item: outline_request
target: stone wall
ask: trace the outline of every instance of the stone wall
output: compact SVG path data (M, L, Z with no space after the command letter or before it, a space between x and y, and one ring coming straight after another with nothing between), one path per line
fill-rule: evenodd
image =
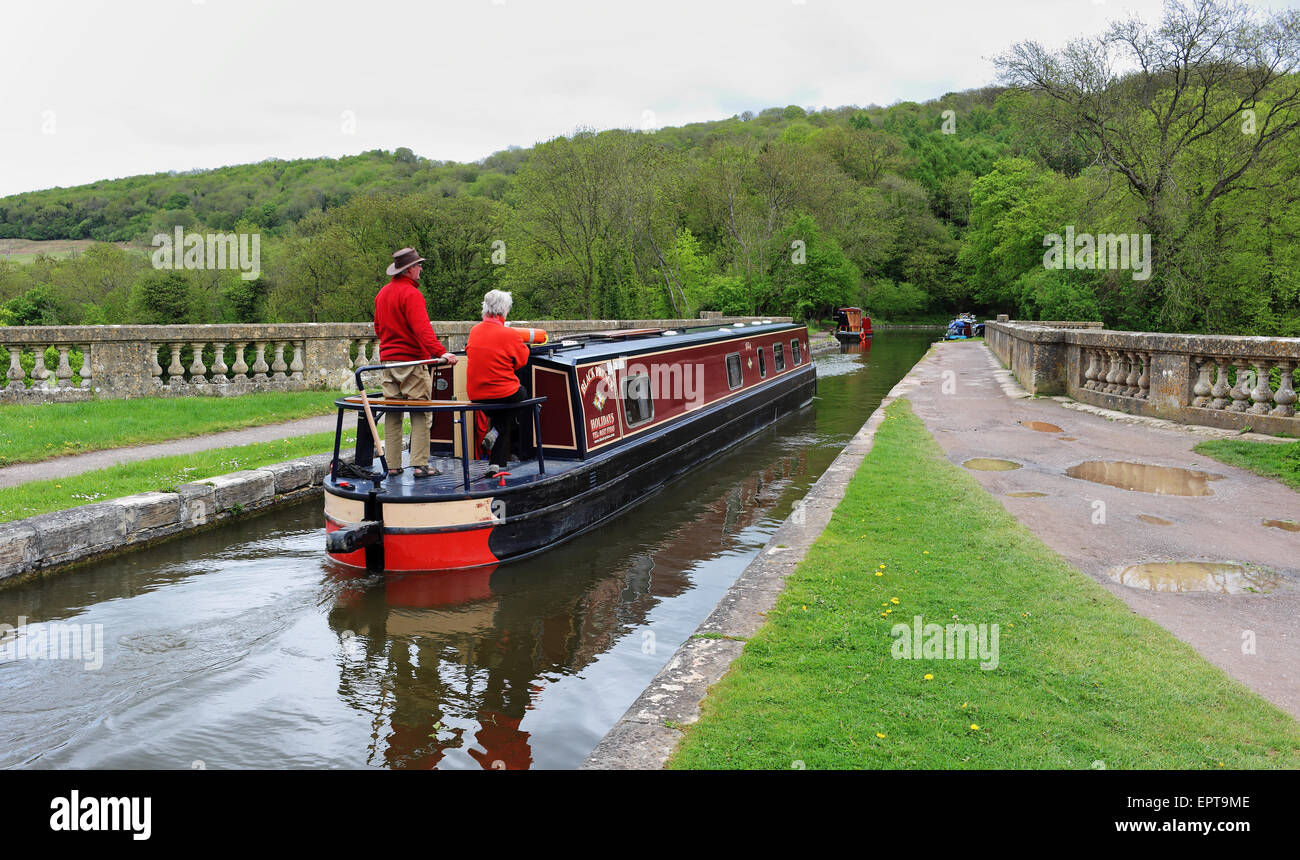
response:
M1104 330L1097 324L1059 323L1024 323L1001 320L986 324L986 343L1031 395L1066 395L1082 402L1127 413L1228 429L1245 429L1280 435L1300 435L1300 418L1296 417L1296 371L1300 363L1300 338L1286 338L1192 335Z
M303 324L226 325L0 327L0 349L8 350L7 384L0 392L0 403L86 400L95 397L125 398L151 396L228 396L260 391L284 391L310 389L354 390L353 369L378 362L377 342L372 323L309 323ZM544 328L553 338L601 331L646 328L678 329L701 325L700 320L512 320L512 325ZM474 321L437 321L432 324L442 342L451 350L462 350ZM757 320L752 317L717 317L704 325L723 325ZM769 319L788 323L788 316Z
M329 469L331 453L215 477L178 487L176 492L149 492L0 524L0 585L16 576L51 570L75 563L100 558L318 492Z

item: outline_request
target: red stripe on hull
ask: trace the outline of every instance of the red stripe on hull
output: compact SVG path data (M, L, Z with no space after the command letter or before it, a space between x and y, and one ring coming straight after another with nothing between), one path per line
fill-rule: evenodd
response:
M384 565L386 570L429 570L472 567L497 563L498 559L489 548L489 538L493 527L487 526L483 528L452 532L384 534Z

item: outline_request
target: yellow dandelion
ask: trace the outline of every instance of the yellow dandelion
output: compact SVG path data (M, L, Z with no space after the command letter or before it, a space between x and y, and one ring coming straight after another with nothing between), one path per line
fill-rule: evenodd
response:
M883 618L887 616L887 612L881 612L879 616Z
M890 602L895 605L899 605L901 603L900 602L899 598L895 597L891 597Z
M883 739L886 738L886 734L884 733L877 732L875 736L879 739Z
M879 577L883 576L883 572L881 571L876 571L875 574L878 578Z
M924 550L926 551L923 551L923 554L930 554L928 550Z
M806 605L802 605L802 610L806 612L807 610L807 609Z
M970 725L970 730L974 731L978 731L980 728L979 724L973 723L971 724Z
M924 680L933 680L933 674L928 673L924 675Z

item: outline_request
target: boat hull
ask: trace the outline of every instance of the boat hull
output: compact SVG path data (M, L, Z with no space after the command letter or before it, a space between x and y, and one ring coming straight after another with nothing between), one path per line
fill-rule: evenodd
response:
M327 530L334 531L372 517L383 519L381 545L346 553L331 553L331 557L345 565L395 571L463 569L525 558L592 529L631 508L706 461L810 402L816 391L816 370L810 363L798 371L736 399L715 405L643 438L544 479L467 499L382 503L382 509L363 510L365 502L326 490Z

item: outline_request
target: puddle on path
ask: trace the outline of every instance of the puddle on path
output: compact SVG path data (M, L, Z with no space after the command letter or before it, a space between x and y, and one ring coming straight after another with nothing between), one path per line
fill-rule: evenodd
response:
M1020 424L1025 427L1039 432L1058 433L1064 432L1062 428L1054 424L1040 421L1021 421Z
M1193 496L1213 496L1213 491L1206 485L1210 481L1223 479L1222 475L1181 468L1115 461L1089 461L1070 467L1065 473L1070 477L1113 486L1128 490L1164 495Z
M1141 521L1150 524L1164 526L1172 525L1171 521L1153 515L1141 514L1136 517Z
M1108 571L1110 577L1123 585L1158 592L1210 592L1228 594L1253 593L1267 593L1281 585L1281 577L1274 573L1256 569L1248 569L1238 564L1206 562L1160 562L1140 564Z
M1058 437L1058 441L1076 441L1076 437L1062 436Z
M1264 526L1277 528L1293 532L1300 532L1300 523L1290 521L1276 520L1265 520L1261 522Z
M964 462L963 466L969 469L985 471L1007 471L1021 468L1021 464L1008 460L989 458L973 458Z
M1031 491L1025 491L1023 492L1014 492L1006 493L1007 497L1024 498L1029 498L1046 497L1046 493Z

